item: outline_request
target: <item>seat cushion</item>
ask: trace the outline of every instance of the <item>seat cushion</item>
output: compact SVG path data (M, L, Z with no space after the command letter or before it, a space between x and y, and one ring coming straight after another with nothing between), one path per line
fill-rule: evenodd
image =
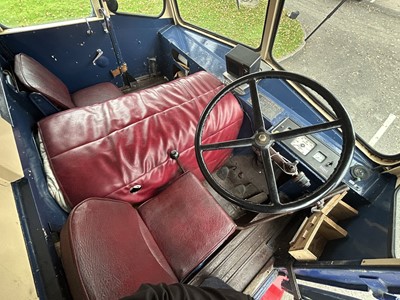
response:
M160 249L179 280L183 279L201 263L207 258L234 232L236 225L214 199L194 175L190 173L186 173L165 190L156 196L142 204L138 209L141 216Z
M98 198L86 200L72 210L67 221L61 232L61 255L62 261L72 295L76 299L116 299L133 294L142 283L174 283L178 281L138 213L129 203Z
M184 168L201 178L194 152L194 139L196 127L203 109L224 85L213 76L205 72L198 72L188 77L175 80L171 82L90 106L68 110L50 116L40 121L38 127L51 168L68 205L73 207L88 197L104 197L122 200L132 203L139 203L154 196L160 188L175 178L179 173L178 164L168 156L172 149L180 151L180 161ZM203 139L204 143L209 143L236 138L242 123L243 113L237 99L229 93L214 109L204 130ZM211 171L223 163L230 154L231 150L205 151L205 158ZM129 191L136 185L142 185L141 190L133 194Z
M71 95L73 103L78 107L82 107L87 106L94 104L103 102L108 100L117 98L124 95L122 91L118 87L113 84L109 82L104 82L106 83L101 83L90 86L82 89L76 92Z
M63 82L46 68L34 59L27 55L22 53L15 55L14 70L16 75L22 84L27 88L32 91L40 93L49 99L53 104L62 109L66 109L75 107L70 96L70 94L67 88Z

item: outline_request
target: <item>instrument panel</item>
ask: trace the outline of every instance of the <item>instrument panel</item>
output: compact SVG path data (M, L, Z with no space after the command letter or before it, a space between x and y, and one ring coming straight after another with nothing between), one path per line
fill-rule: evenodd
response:
M316 172L325 179L328 179L333 172L339 160L339 156L320 141L311 135L307 135L284 140L282 143L294 152L304 162L308 165ZM301 127L289 118L286 118L275 127L272 131L274 133L286 131Z

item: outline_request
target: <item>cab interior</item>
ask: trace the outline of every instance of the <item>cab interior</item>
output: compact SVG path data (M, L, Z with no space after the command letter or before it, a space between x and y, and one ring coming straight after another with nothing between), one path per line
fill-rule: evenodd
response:
M183 23L179 18L179 9L174 1L165 1L162 14L157 18L109 11L106 1L93 2L94 16L88 19L17 30L7 28L1 32L1 85L0 114L12 126L24 176L13 184L13 191L39 298L112 299L133 294L142 283L179 282L200 286L208 276L218 277L235 289L260 298L278 274L287 276L292 293L297 278L367 291L375 278L381 278L390 292L398 292L400 285L377 259L395 260L394 224L397 177L383 161L358 144L351 121L342 105L328 90L309 78L280 70L274 61L268 59L268 44L272 44L283 1L268 1L263 46L257 51ZM294 248L306 237L305 226L317 227L322 227L307 250ZM342 215L350 211L349 218L324 214L332 201L340 202L337 214ZM327 100L332 110L321 108L319 99Z

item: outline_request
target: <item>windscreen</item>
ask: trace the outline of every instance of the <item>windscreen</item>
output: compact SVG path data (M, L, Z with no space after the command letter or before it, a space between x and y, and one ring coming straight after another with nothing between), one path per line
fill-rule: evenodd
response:
M361 138L377 151L387 155L392 155L400 153L400 3L396 0L379 1L353 0L336 1L328 0L286 0L285 4L283 20L288 17L299 22L303 32L303 42L298 44L296 49L287 54L281 54L280 47L286 47L280 43L275 43L273 50L274 57L286 70L299 73L315 79L329 89L346 108L352 119L356 131ZM281 20L280 30L284 25Z

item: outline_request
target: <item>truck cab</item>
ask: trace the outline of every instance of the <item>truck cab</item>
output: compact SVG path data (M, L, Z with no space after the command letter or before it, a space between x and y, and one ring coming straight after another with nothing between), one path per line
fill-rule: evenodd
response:
M0 258L4 271L15 268L15 272L3 272L5 297L39 299L116 299L134 294L142 284L178 283L200 287L212 276L238 291L258 299L267 299L273 285L292 294L295 299L349 299L369 297L380 299L396 299L400 293L399 153L398 68L400 9L395 6L347 0L337 3L308 1L258 0L193 2L184 0L121 1L82 0L72 3L7 3L1 4L0 33L1 196L4 207L1 226L7 246ZM359 17L351 18L354 9L359 11ZM26 288L18 288L20 280Z

